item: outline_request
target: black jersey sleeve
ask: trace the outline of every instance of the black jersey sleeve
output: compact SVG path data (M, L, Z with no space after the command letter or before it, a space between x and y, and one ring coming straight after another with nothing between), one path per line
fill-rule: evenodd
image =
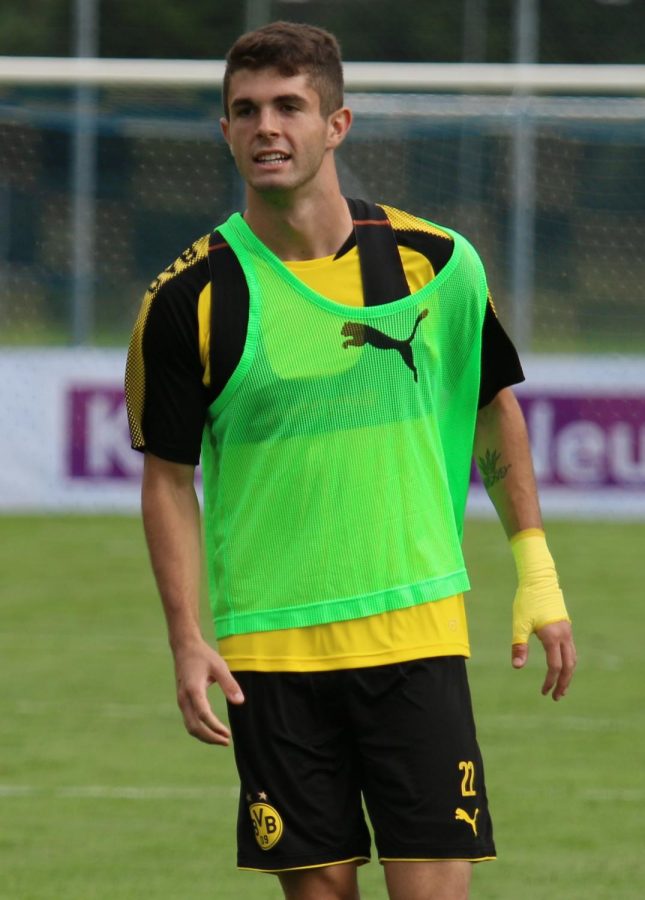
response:
M493 304L489 295L487 303L482 332L481 373L479 401L479 409L489 404L500 390L525 380L520 360L514 345L502 326L495 312Z
M208 264L205 255L202 260L190 260L193 264L184 267L148 292L131 341L126 372L126 399L133 448L149 452L169 461L191 465L199 463L202 434L210 396L203 382L204 375L199 345L198 304L200 291L208 281Z

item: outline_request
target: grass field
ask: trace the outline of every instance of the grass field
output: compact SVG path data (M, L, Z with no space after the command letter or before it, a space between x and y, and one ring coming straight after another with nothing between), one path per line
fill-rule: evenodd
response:
M174 702L173 678L159 605L148 569L140 525L136 519L111 517L0 517L0 899L5 900L210 900L278 898L272 877L237 872L234 867L235 776L231 751L203 746L184 734ZM514 580L510 556L497 523L469 523L465 542L474 587L469 604L473 650L470 672L500 859L476 868L472 900L641 900L645 895L645 702L645 655L643 651L643 564L645 525L551 523L548 533L576 627L580 662L574 689L560 705L539 696L543 667L536 643L528 670L514 673L509 664L510 605ZM361 870L363 900L384 899L381 868L375 862Z

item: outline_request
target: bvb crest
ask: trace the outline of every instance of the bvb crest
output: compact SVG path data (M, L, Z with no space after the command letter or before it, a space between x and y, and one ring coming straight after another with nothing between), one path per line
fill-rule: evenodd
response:
M250 805L249 809L256 840L259 846L263 850L269 850L280 840L283 830L283 823L279 814L275 808L268 804L263 802L255 802Z

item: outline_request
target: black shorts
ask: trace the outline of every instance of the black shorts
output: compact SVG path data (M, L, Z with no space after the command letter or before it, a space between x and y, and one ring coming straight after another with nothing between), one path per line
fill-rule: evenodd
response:
M241 787L238 823L238 866L269 872L351 861L363 862L370 858L370 836L363 812L363 799L370 819L380 860L491 859L495 853L480 750L477 743L464 658L440 657L382 666L305 674L246 672L234 673L246 696L245 704L228 708Z

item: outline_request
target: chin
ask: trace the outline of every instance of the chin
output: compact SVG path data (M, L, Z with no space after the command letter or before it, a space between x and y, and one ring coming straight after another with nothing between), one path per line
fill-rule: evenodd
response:
M249 183L253 190L260 194L280 194L292 190L299 185L291 183L279 178L267 178L265 179L258 179Z

